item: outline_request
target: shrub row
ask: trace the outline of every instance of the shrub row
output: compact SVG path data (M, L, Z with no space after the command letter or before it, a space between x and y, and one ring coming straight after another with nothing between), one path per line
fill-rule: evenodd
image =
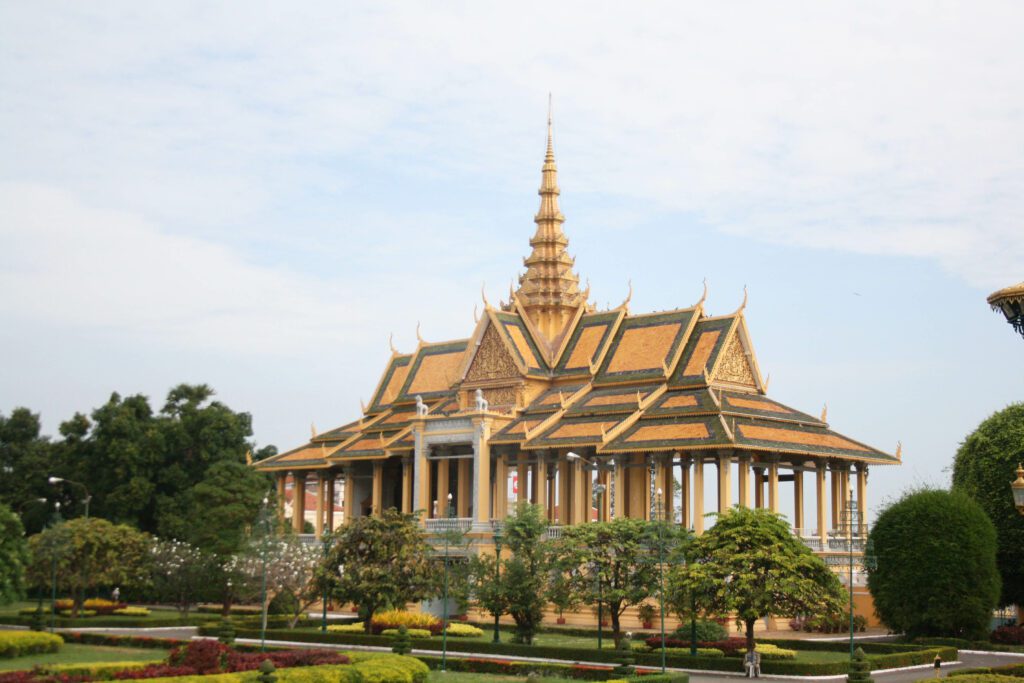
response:
M1000 675L990 674L970 674L956 677L957 683L1015 683L1019 680L1016 677ZM920 683L933 683L934 679L923 679Z
M28 631L0 631L0 658L11 658L34 654L58 652L64 641L60 636L47 633Z
M989 638L993 643L1009 645L1024 645L1024 625L1004 625L994 629Z
M284 669L275 672L278 683L376 683L425 683L429 674L427 666L416 658L382 654L347 665L329 665ZM252 674L229 673L201 675L179 676L150 679L149 683L241 683Z
M1011 647L1006 645L993 643L986 641L975 641L957 638L927 637L921 637L911 641L919 646L949 646L961 649L1009 652L1016 651Z
M995 667L982 667L950 671L947 675L949 677L959 677L967 675L982 674L991 674L1021 678L1024 678L1024 664L1011 664Z
M81 644L123 647L135 647L149 649L169 649L185 645L190 641L139 636L112 635L88 632L66 632L62 634L65 641ZM244 652L256 652L261 651L260 645L235 643L231 646L237 651ZM271 651L283 649L269 644L266 649Z
M640 680L644 683L689 683L689 674L678 672L663 674L641 674L624 679L618 678L609 667L533 662L489 660L471 658L463 659L447 659L446 667L448 671L456 672L526 677L532 674L543 676L594 681L625 680L632 682ZM418 657L433 669L438 669L440 665L440 657Z

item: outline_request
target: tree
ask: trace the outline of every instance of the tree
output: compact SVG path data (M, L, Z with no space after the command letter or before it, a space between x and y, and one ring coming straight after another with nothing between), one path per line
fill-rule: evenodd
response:
M515 514L506 520L503 531L506 544L512 555L502 563L505 569L499 583L505 595L506 610L516 622L515 642L530 644L542 620L551 562L550 545L546 539L548 525L541 513L539 506L522 503L517 506Z
M558 566L571 583L573 592L583 604L596 606L600 604L610 617L614 639L617 644L621 638L620 618L627 608L639 604L656 592L659 577L657 562L650 549L647 522L637 519L617 518L609 522L589 523L566 528L557 547Z
M39 416L26 408L15 408L8 417L0 413L0 503L4 503L21 514L21 522L28 531L37 532L45 526L48 515L46 506L38 503L36 499L53 495L54 491L47 482L47 477L55 473L50 471L52 443L40 435L41 425Z
M172 527L179 537L184 538L197 547L221 558L226 558L240 551L246 543L250 532L260 512L263 498L268 496L270 483L266 475L242 463L223 461L214 464L208 468L203 479L184 494L183 499L187 504L188 516L171 522L166 517L163 521L165 526Z
M373 615L382 608L391 607L402 608L405 604L435 597L438 593L440 573L431 558L433 550L426 540L415 515L400 513L392 508L377 516L358 517L335 531L335 542L324 565L334 569L325 579L332 597L341 602L354 603L368 633Z
M35 585L49 585L52 561L56 561L56 578L58 588L71 594L73 601L73 615L78 616L87 591L92 591L101 586L120 585L142 585L148 576L149 539L145 534L125 525L115 525L104 519L92 517L74 519L47 529L29 539L31 558L30 573Z
M0 606L24 598L25 576L25 571L29 558L27 546L21 521L7 506L0 504Z
M841 610L844 595L840 582L824 563L791 532L788 524L782 516L767 510L735 507L718 515L714 526L690 544L685 565L677 566L671 586L685 595L670 598L673 604L684 603L691 595L695 602L697 610L707 615L735 613L739 624L745 627L747 650L754 650L754 625L758 619L771 616L789 616L795 614L830 614Z
M1016 403L992 415L964 440L955 456L952 482L954 491L959 491L971 497L982 507L995 527L997 538L997 564L1002 580L1002 590L999 602L1001 606L1024 603L1024 517L1016 512L1008 484L1015 478L1015 469L1024 459L1024 403Z
M962 493L923 489L908 493L885 509L879 516L870 532L869 538L877 556L877 567L869 570L868 585L879 617L891 630L911 636L949 636L972 639L982 638L987 634L991 613L999 600L1000 580L996 563L996 533L992 523L979 505Z
M155 540L150 547L150 579L156 598L162 602L173 604L183 618L188 616L191 607L197 603L208 590L209 575L214 571L214 561L210 555L185 542L171 539L172 540Z
M480 553L472 556L469 561L467 575L468 591L479 607L487 611L492 617L499 618L503 615L508 613L508 605L506 597L506 592L501 581L505 575L499 576L501 564L492 555Z
M303 543L296 535L285 535L270 542L268 549L267 574L267 587L275 594L290 594L295 597L288 627L293 629L302 615L314 603L322 597L324 585L327 579L322 547Z

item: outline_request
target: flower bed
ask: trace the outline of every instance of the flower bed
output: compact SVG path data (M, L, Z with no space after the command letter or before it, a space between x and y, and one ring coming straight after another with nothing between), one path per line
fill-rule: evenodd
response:
M470 637L481 637L485 634L483 630L472 625L459 623L452 623L447 627L446 632L448 636L461 638Z
M442 631L442 621L435 616L425 613L411 612L400 610L388 610L374 614L371 620L371 633L379 634L386 629L396 629L402 626L412 629L425 629L436 635Z
M32 654L53 653L59 650L64 641L60 636L47 633L28 631L0 631L0 658L13 658Z

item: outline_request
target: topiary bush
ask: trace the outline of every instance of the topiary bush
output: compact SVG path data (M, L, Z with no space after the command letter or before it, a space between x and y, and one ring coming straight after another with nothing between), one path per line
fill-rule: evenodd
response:
M996 534L992 523L979 505L963 493L924 489L908 493L881 512L869 536L877 558L877 567L869 570L868 585L879 618L892 630L910 636L947 636L978 639L987 635L992 610L996 607L1000 593L1000 579L996 564Z
M727 639L728 635L727 629L717 621L708 619L698 619L696 622L696 641L701 642L718 641ZM691 624L683 624L674 633L673 638L689 642L691 638Z
M0 630L0 658L13 658L33 654L49 653L58 652L64 641L59 635L29 631L6 631Z
M298 611L299 607L298 599L291 591L283 590L274 595L268 605L268 613L278 615L293 615Z

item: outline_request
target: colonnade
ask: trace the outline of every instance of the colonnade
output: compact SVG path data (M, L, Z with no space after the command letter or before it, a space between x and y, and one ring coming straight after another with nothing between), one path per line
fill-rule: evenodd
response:
M827 547L829 531L845 530L844 514L852 493L861 512L866 508L867 465L834 459L783 460L779 455L738 451L634 454L593 457L569 457L565 450L541 452L512 451L489 455L484 468L473 454L441 454L424 460L419 482L412 457L401 458L400 465L386 470L383 460L324 470L291 472L294 482L291 524L301 534L306 520L306 489L311 478L315 483L314 533L317 537L356 516L380 513L386 502L408 513L416 507L424 509L426 518L448 517L447 504L450 493L454 516L485 524L506 518L517 501L528 501L542 507L552 525L568 525L623 516L644 519L660 518L673 520L699 534L704 531L706 486L714 486L719 513L735 504L781 512L780 483L792 483L793 507L789 520L801 537L819 539L823 548ZM813 534L805 517L805 474L812 473L815 499ZM284 519L285 482L289 472L277 473L278 515ZM343 501L340 519L336 519L334 503L336 487L343 486ZM855 521L854 535L862 536L865 532L863 515ZM509 480L514 475L518 481L517 494L510 495ZM707 465L715 466L715 482L707 482ZM667 492L656 500L656 490ZM357 483L357 479L369 480L368 485ZM397 474L401 482L387 480Z

